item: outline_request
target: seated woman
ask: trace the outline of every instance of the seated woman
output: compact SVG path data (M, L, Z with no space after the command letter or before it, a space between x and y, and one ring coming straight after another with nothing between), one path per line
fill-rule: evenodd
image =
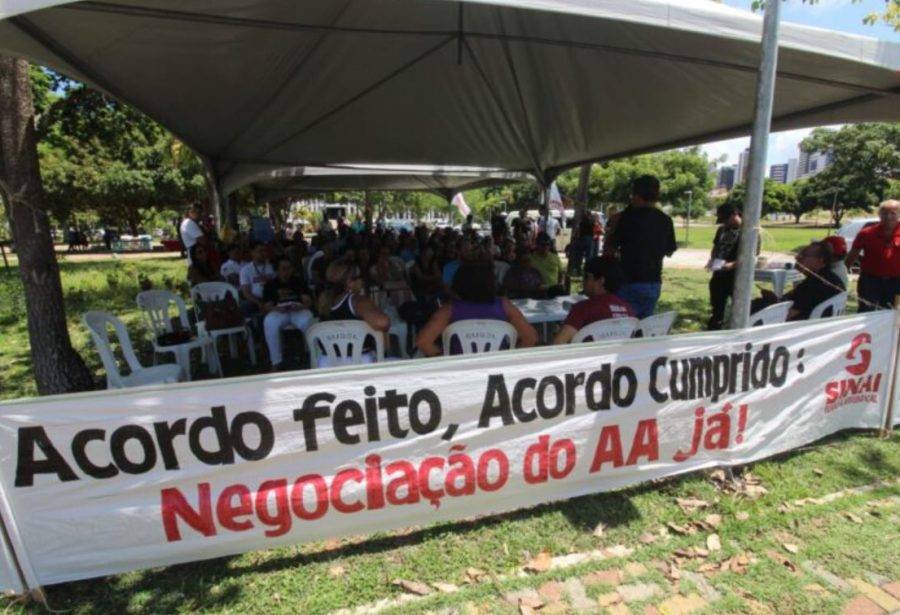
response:
M330 263L326 272L327 290L320 295L318 305L319 316L323 320L363 320L377 332L385 335L390 328L391 322L389 317L375 305L373 301L365 295L364 281L358 266L353 262L343 259ZM374 362L374 354L366 349L363 362ZM330 364L323 358L319 363L319 367L325 367Z
M509 323L515 328L518 335L518 347L532 347L538 342L538 333L525 319L521 312L506 297L498 297L493 268L491 262L464 262L454 277L453 290L456 298L440 307L432 316L417 337L416 345L425 356L436 356L442 353L437 343L447 326L456 321L474 319L502 320ZM458 354L460 349L451 349L451 354Z
M584 266L583 292L588 298L575 304L569 312L561 328L554 338L553 344L568 344L581 328L598 321L614 318L625 318L634 316L633 308L613 293L625 284L625 275L617 260L605 256L590 258Z
M312 302L309 289L301 277L295 274L294 268L289 258L283 256L278 262L276 276L265 284L263 294L263 310L265 314L263 326L266 341L272 365L273 371L280 369L282 362L282 350L281 331L290 324L303 332L307 329L313 317L310 307Z
M444 289L441 269L431 247L426 247L409 270L413 291L419 300L427 302L437 300L442 294Z
M370 267L370 279L373 284L379 286L387 295L392 304L397 306L412 299L411 292L406 279L406 273L404 264L400 259L391 257L390 249L387 245L383 245L379 248L377 261Z
M190 248L190 260L191 264L188 269L188 277L189 283L193 286L205 282L222 281L221 277L215 270L211 264L209 258L209 252L206 247L197 243Z
M506 272L503 278L503 288L507 296L512 299L529 298L541 298L545 296L547 289L540 271L532 266L530 249L524 245L519 245L516 249L516 259Z

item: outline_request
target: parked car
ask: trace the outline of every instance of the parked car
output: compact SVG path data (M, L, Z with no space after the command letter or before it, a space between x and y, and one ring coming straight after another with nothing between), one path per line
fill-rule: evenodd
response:
M860 230L879 222L879 218L854 219L844 224L838 229L837 234L843 237L845 240L849 249Z

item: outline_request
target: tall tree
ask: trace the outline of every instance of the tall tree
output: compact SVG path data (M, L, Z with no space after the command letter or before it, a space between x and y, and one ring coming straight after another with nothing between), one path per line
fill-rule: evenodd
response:
M0 56L0 176L19 262L19 271L24 289L27 321L35 380L40 394L53 394L90 389L93 385L93 376L72 346L68 331L59 269L50 232L49 218L44 208L44 198L38 161L34 110L28 62Z
M762 208L762 214L767 215L773 213L789 213L793 215L799 220L796 210L798 209L798 200L792 185L782 184L769 178L765 178L764 185ZM746 184L736 184L723 202L742 210L745 199L746 191Z
M830 209L835 227L839 226L844 215L849 209L859 209L868 212L884 198L890 188L890 181L900 179L900 123L864 123L845 126L838 130L817 129L801 142L801 149L807 152L829 152L832 162L822 171L809 179L804 193L807 197L818 201L818 205Z

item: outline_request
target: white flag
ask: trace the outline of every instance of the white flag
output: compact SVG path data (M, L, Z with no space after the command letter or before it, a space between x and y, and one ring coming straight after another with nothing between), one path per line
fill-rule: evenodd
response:
M563 220L565 219L565 211L563 201L555 181L551 183L548 200L548 209L558 211Z
M464 198L462 191L455 194L452 200L452 204L456 206L461 215L464 217L468 216L471 212L471 211Z

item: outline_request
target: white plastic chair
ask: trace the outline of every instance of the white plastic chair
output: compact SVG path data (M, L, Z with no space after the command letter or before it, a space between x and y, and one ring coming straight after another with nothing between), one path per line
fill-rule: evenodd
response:
M750 316L750 326L753 327L786 322L790 310L793 305L793 301L785 301L771 305L760 310Z
M198 336L188 341L176 344L161 344L158 337L175 331L170 318L170 309L172 304L176 305L177 315L183 331L191 331L186 307L182 298L169 290L149 290L138 293L136 299L137 307L144 312L151 333L154 352L154 365L157 360L157 355L171 353L175 356L176 361L183 369L186 380L191 381L190 350L200 349L210 370L222 375L222 369L213 345L213 338L208 336Z
M373 337L375 346L375 362L382 362L384 358L384 342L383 335L375 330L363 320L337 320L317 323L309 327L306 334L312 367L319 365L322 359L326 359L329 366L344 365L357 365L369 362L365 357L364 348L367 337Z
M445 355L450 355L452 340L454 336L458 341L463 354L476 354L500 351L505 340L509 349L515 348L517 340L517 333L514 327L506 321L484 319L471 319L454 322L443 331L443 351Z
M229 296L233 298L235 307L240 305L238 290L232 285L226 282L204 282L191 287L191 299L194 305L197 322L197 328L199 336L208 336L212 338L214 351L218 353L218 340L222 337L227 337L229 348L229 354L232 359L237 358L237 347L235 341L235 336L243 336L246 341L252 366L256 366L256 353L253 335L251 327L247 324L222 329L208 330L204 321L200 321L200 303L220 301Z
M498 287L502 285L504 279L510 268L510 264L506 262L498 260L494 260L494 274L496 283Z
M652 315L640 320L636 332L641 332L643 338L663 336L668 335L671 328L677 316L677 311L670 311L663 313Z
M636 318L628 317L606 319L592 323L581 328L575 335L570 343L581 343L587 341L600 341L630 338L638 328L640 321Z
M845 312L848 297L848 293L844 291L822 302L813 308L810 314L809 320L829 317L842 316ZM831 307L831 312L827 317L825 314Z
M90 311L83 315L82 322L88 330L100 356L107 375L107 389L115 389L154 384L178 383L182 376L182 368L177 364L164 364L147 368L143 367L136 356L126 328L123 322L111 314L100 311ZM126 362L131 372L127 375L122 375L110 342L109 327L114 330Z

